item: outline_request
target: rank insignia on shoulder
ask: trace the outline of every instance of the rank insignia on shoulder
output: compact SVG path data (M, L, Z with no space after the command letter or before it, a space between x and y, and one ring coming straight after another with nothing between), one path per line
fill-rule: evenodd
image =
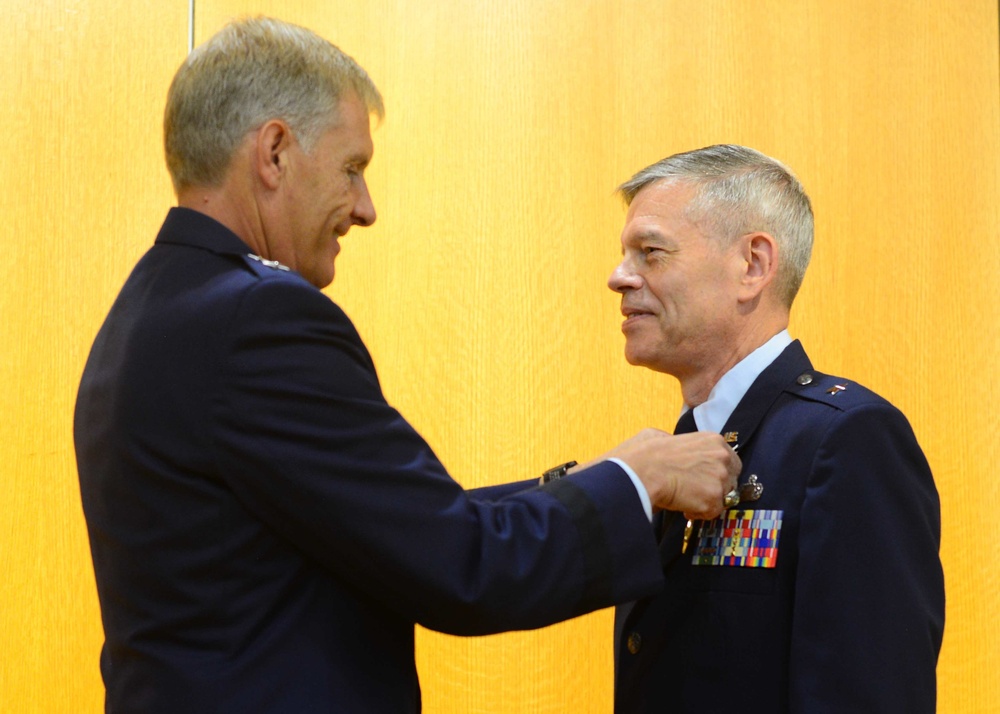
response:
M835 384L830 388L826 390L826 393L835 396L841 392L846 391L847 387L847 384Z
M776 568L778 553L778 545L783 515L782 510L751 510L733 509L724 513L722 517L709 522L704 522L700 528L692 562L696 566L712 565L765 568Z
M278 261L265 259L260 255L249 253L248 257L253 260L259 262L264 265L264 266L283 271L290 271L289 267L282 264Z

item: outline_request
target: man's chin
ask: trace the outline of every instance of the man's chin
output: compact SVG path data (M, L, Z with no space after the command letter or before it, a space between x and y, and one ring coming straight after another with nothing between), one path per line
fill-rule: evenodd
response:
M625 352L625 358L628 363L633 366L646 367L650 367L650 360L648 355L641 351L635 350L631 350L626 347Z
M626 348L625 353L625 360L632 366L643 367L658 372L668 374L673 374L673 372L665 366L662 359L659 359L659 355L653 355L643 352Z
M311 284L319 289L323 289L333 283L335 272L332 260L329 265L325 266L321 269L314 269L307 274L303 273L303 277Z

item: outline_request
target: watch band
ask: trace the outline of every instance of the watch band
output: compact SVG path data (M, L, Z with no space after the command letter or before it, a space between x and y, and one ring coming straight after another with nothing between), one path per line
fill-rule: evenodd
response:
M552 468L544 472L540 480L540 484L545 484L558 479L562 478L567 475L568 470L574 466L578 465L578 461L573 460Z

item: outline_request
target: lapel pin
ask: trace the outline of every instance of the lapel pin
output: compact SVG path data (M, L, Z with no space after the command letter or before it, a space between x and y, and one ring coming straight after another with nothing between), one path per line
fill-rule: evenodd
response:
M740 487L740 501L755 501L759 499L763 492L763 484L757 481L757 474L753 474L749 477L748 482Z
M738 431L729 431L724 434L724 438L725 442L731 444L737 442L739 434Z

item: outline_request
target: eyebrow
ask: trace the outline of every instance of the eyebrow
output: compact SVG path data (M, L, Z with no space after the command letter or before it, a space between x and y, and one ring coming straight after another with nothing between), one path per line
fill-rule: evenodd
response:
M640 242L644 241L667 242L669 239L662 231L655 227L638 229L636 232L631 233L628 238L628 242Z
M622 242L621 253L624 257L626 250L626 244L632 246L636 246L645 242L649 242L661 245L668 243L668 239L657 227L642 228L631 234Z

